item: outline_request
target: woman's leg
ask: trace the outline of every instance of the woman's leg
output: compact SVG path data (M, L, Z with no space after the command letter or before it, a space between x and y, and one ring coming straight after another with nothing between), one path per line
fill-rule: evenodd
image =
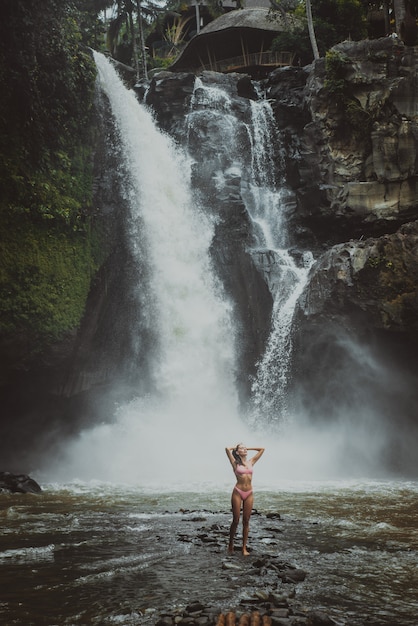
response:
M234 489L232 493L231 500L231 504L233 517L232 522L230 527L229 540L228 552L233 554L234 550L234 539L239 522L240 517L241 505L242 500L240 495Z
M247 543L249 531L249 523L253 505L254 498L252 494L246 498L243 503L243 540L242 553L246 556L250 554L247 550Z

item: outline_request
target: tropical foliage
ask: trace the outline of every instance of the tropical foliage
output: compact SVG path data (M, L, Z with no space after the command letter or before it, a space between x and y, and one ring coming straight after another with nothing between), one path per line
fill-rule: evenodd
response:
M3 0L0 27L0 74L3 87L0 107L0 340L7 345L9 336L20 336L29 354L76 327L82 315L92 276L101 258L103 248L97 242L98 232L94 227L92 212L92 146L94 141L92 118L96 70L90 52L83 46L80 28L80 14L75 5L59 0Z
M313 25L319 56L325 56L326 51L336 44L346 39L359 40L367 36L366 22L367 6L360 0L317 0L311 4ZM294 52L299 64L305 65L311 62L314 57L312 46L312 40L309 31L308 22L305 18L305 2L298 3L293 13L299 18L302 25L292 32L288 31L281 34L275 39L272 48L277 51L288 50Z
M414 23L418 14L418 0L389 0L381 2L374 0L316 0L312 2L308 0L272 0L272 13L282 10L284 6L298 17L302 24L300 28L282 33L275 40L272 49L278 51L289 50L295 53L295 57L301 65L309 64L316 55L312 38L313 32L320 56L324 57L327 51L336 44L345 40L360 40L364 38L388 35L392 33L400 33L405 13ZM309 30L309 4L312 12L311 34ZM287 6L294 1L293 7Z

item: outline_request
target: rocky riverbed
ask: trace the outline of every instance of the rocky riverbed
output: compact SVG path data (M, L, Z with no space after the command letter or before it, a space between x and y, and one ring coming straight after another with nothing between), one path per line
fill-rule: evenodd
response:
M253 510L253 531L251 535L252 544L249 557L241 555L238 535L234 555L227 555L225 550L228 539L228 526L217 523L211 523L202 512L196 512L195 517L190 518L190 511L183 511L179 513L186 514L195 526L191 528L189 523L187 532L177 534L177 541L191 544L200 549L195 553L197 558L207 561L201 551L204 550L208 555L225 555L218 559L217 570L213 570L213 576L224 580L225 587L231 587L231 598L229 602L225 602L223 610L205 603L205 589L202 585L202 601L193 602L186 607L171 611L162 612L155 620L156 626L170 626L176 624L207 626L233 626L237 624L241 626L330 626L337 623L322 611L304 610L295 600L297 585L305 580L309 573L286 561L270 549L276 544L275 538L283 532L283 521L279 513L261 514ZM239 596L233 592L238 587L240 591ZM271 548L263 551L263 545Z

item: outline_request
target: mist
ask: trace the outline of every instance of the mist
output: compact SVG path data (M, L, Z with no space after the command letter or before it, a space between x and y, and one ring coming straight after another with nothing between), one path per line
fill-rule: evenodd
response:
M233 476L224 448L242 442L251 447L265 447L265 452L255 470L254 483L257 488L278 489L290 482L384 479L400 477L416 470L416 433L408 426L409 439L400 421L393 420L394 407L400 394L404 399L411 381L393 372L389 364L384 365L368 348L343 335L342 330L338 348L343 350L345 366L337 367L322 380L321 391L309 400L304 389L298 397L293 399L293 407L285 420L270 421L270 413L256 425L248 423L235 395L227 386L220 387L217 393L202 400L201 390L186 389L176 397L153 397L137 398L117 409L113 423L99 425L84 430L70 442L66 441L43 469L49 480L64 482L94 480L136 485L146 489L199 489L208 487L227 489L233 484ZM319 417L319 404L323 410Z

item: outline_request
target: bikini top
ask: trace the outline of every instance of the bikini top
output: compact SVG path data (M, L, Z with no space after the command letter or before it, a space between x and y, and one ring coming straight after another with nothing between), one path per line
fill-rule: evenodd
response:
M253 467L247 467L243 465L236 465L234 469L234 471L236 475L253 474Z

